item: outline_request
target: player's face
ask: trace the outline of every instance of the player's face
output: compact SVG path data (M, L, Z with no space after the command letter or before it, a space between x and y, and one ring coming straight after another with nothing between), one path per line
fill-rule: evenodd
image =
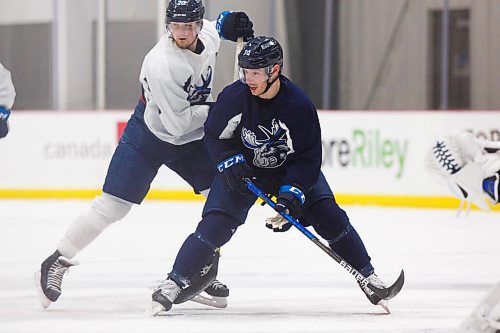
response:
M268 83L275 75L277 69L276 66L271 69L262 68L258 69L248 69L240 68L240 81L248 85L250 92L255 96L259 96L263 94L266 90ZM268 72L271 71L271 73Z
M170 30L172 37L179 48L188 49L194 45L198 35L201 29L201 21L196 22L182 23L176 22L172 22L167 25L167 28Z
M259 96L264 93L267 87L267 80L265 81L261 81L257 83L248 83L248 86L252 95L257 96Z

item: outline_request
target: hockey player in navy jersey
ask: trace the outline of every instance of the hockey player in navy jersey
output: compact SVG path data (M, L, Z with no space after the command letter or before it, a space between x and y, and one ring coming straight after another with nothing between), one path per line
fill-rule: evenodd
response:
M203 19L205 10L201 0L170 0L166 12L166 33L144 58L139 78L142 86L142 94L133 114L128 122L110 163L101 196L96 197L89 209L81 213L71 225L57 245L56 251L45 260L35 278L43 307L47 307L60 297L63 277L68 268L75 265L73 257L93 241L111 224L124 218L134 204L140 204L149 190L151 183L162 165L166 165L189 183L195 192L206 196L217 171L202 141L204 134L203 126L213 101L211 94L214 77L216 58L221 38L236 41L239 36L247 39L253 36L253 24L245 13L225 11L213 22ZM215 306L224 307L230 290L215 279L205 290L211 297L218 297ZM213 258L215 267L219 259L216 253ZM211 271L216 272L216 267Z
M153 314L161 315L170 310L177 297L191 282L192 276L209 261L215 251L229 241L239 226L245 222L249 210L257 199L247 188L244 179L251 179L266 192L277 197L277 210L287 210L292 216L298 217L303 224L311 226L328 242L330 247L367 278L371 284L383 288L387 287L374 272L371 260L359 235L350 223L347 215L337 204L333 194L321 170L322 155L320 126L315 106L302 90L282 74L283 62L283 52L279 43L273 38L260 36L249 41L239 55L239 80L226 87L221 93L205 124L205 140L211 155L216 162L218 172L204 207L202 218L195 232L186 239L178 254L172 270L162 284L153 295ZM388 311L386 302L366 288L361 287L371 303L381 305ZM283 231L289 228L283 221L268 221L268 227Z
M15 97L15 89L12 81L10 72L0 63L0 138L5 138L9 131L9 125L8 120L11 113L11 109L14 103Z

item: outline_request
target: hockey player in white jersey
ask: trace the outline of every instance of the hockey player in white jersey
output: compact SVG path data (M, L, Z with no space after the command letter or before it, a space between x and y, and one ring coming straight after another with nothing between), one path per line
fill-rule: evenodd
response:
M190 184L195 192L207 196L216 171L202 140L204 136L203 126L213 101L211 94L217 54L221 38L235 41L240 37L246 39L253 36L253 24L245 13L224 11L213 23L204 19L204 7L201 0L170 0L166 13L166 33L145 57L139 77L142 87L142 95L125 129L110 163L101 195L95 198L91 206L76 218L57 245L56 251L43 262L35 277L42 304L45 309L61 295L61 284L66 271L77 263L72 258L100 235L109 225L124 218L134 204L140 204L146 195L155 176L162 165L166 165ZM203 286L208 295L216 298L215 306L224 307L230 290L212 276L211 283ZM218 253L211 264L212 272L216 273L218 258ZM204 290L193 289L189 298Z
M432 174L449 189L452 194L461 200L460 210L466 204L468 209L471 203L484 210L490 210L490 206L499 204L500 170L500 142L476 139L469 131L456 131L436 140L428 154L428 166ZM470 333L493 333L500 332L500 281L480 302L472 312L461 324L460 331Z
M15 97L15 89L12 81L10 72L0 63L0 138L4 138L8 133L9 129L9 125L8 120L11 112L10 111L14 103Z

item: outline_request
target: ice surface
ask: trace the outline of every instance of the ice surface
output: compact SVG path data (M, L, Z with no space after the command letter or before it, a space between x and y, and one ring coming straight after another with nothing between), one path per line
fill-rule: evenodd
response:
M364 240L379 276L392 283L402 267L406 274L406 285L398 296L389 302L393 314L388 315L368 302L350 275L294 228L286 233L274 233L265 228L263 222L271 208L256 206L251 212L246 224L239 229L230 243L223 248L218 278L231 288L228 309L220 310L189 302L174 307L168 317L154 318L147 314L151 293L150 286L169 272L178 249L187 235L195 229L202 207L202 202L146 202L136 208L122 221L110 227L92 244L75 258L82 263L69 272L63 283L63 296L47 310L42 310L34 287L33 274L43 260L54 251L57 242L75 216L89 205L90 201L0 201L0 332L74 332L350 332L412 333L417 332L454 332L463 318L473 309L478 301L500 278L500 214L473 211L468 218L457 218L453 210L395 209L349 206L345 207L354 225Z

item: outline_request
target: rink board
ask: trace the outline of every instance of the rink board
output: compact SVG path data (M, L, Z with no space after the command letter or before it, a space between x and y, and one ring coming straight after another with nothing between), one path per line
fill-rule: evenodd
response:
M377 204L387 206L439 207L458 207L458 201L452 198L434 182L425 168L425 155L434 140L442 134L458 128L471 130L477 136L493 140L500 140L500 111L454 112L398 111L383 112L324 111L320 113L323 150L323 170L340 202L348 204ZM0 176L0 198L91 198L100 192L109 162L126 122L130 116L130 111L82 112L65 112L23 111L14 113L10 120L11 131L8 137L0 142L0 160L2 164L2 172ZM162 168L154 182L147 198L167 200L200 200L178 176L166 168Z

